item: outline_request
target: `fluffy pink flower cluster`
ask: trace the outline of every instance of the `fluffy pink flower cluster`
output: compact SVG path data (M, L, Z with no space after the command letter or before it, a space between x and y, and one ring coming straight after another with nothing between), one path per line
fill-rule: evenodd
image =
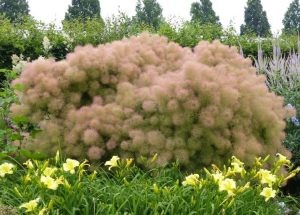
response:
M13 105L11 109L14 115L26 115L33 122L38 124L42 130L37 137L26 144L27 148L52 154L60 147L70 156L77 158L87 157L93 161L116 154L138 158L142 155L149 156L158 153L157 163L161 165L178 159L184 166L192 168L213 163L221 164L233 155L249 163L255 156L280 153L285 155L289 154L280 142L284 139L285 115L282 98L267 90L264 76L257 76L249 59L242 58L235 49L223 45L217 41L212 43L202 42L192 50L167 41L165 37L146 34L137 36L96 47L88 46L76 48L75 52L68 55L66 60L58 62L51 60L38 60L27 65L20 78L14 81L13 84L23 84L25 89L20 94L21 103Z

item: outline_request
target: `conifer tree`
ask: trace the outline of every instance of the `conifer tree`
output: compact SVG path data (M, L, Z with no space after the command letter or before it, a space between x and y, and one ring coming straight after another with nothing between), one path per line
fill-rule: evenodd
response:
M142 0L138 0L136 7L136 13L135 20L138 22L146 24L155 28L156 30L159 26L159 25L163 18L162 13L162 8L159 3L155 0Z
M248 0L247 2L247 6L245 10L244 16L245 24L241 25L241 35L249 33L253 33L257 36L265 37L271 35L270 25L268 20L267 17L266 11L263 10L263 7L261 3L261 0Z
M200 2L196 2L192 3L190 11L191 17L192 17L191 20L199 22L203 24L210 24L221 25L218 17L213 9L212 4L210 0L200 0Z
M68 11L65 15L65 20L70 21L68 20L79 19L86 20L88 19L97 18L101 19L100 11L101 11L100 7L100 3L99 0L72 0L72 4L69 6Z
M295 34L300 33L300 9L299 0L295 0L293 1L292 1L288 9L285 14L283 21L283 23L284 27L283 32L290 34Z
M28 2L25 0L0 0L0 14L2 14L15 23L15 22L19 22L24 16L28 16L29 14L29 9Z

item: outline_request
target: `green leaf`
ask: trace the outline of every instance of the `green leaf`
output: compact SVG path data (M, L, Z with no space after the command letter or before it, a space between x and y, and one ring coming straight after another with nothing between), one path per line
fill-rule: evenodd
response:
M5 153L0 152L0 159L4 159L5 158L9 156Z
M37 137L35 136L43 130L40 129L33 129L35 130L31 131L30 136L34 138Z
M13 87L14 89L18 91L23 92L25 88L25 85L23 84L17 83L19 84L15 84Z
M29 119L27 117L23 116L16 116L13 118L13 122L16 123L25 123L29 122Z
M47 158L47 155L43 153L35 152L31 152L27 150L23 149L21 149L20 152L21 155L25 156L25 157L30 159L34 159L38 160Z
M10 135L9 138L11 141L20 140L22 139L22 135L21 135L18 133L14 133Z

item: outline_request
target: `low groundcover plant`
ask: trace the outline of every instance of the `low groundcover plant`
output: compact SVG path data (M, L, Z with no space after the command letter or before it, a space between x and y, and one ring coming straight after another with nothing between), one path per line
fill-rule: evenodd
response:
M213 214L226 213L247 214L251 211L261 214L282 214L283 210L278 202L282 202L284 198L280 197L280 187L290 178L294 177L298 173L299 167L287 173L282 169L291 170L292 166L290 162L285 156L278 154L275 162L270 169L265 168L269 157L256 159L251 168L245 167L243 162L233 156L230 160L228 165L221 169L215 165L208 169L204 168L203 170L184 177L180 171L177 163L163 168L156 168L146 171L137 167L132 158L124 159L114 156L102 166L90 166L87 161L80 162L69 158L64 161L58 153L55 158L42 161L28 160L22 165L5 162L1 164L0 173L4 175L0 179L2 190L0 196L0 203L16 209L23 213L30 214L122 214L188 214L192 213ZM157 159L155 155L152 159L146 160L149 165Z

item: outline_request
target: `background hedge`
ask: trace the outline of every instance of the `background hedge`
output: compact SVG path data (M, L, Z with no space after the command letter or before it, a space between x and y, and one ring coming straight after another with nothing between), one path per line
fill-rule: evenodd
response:
M232 28L223 29L219 26L207 25L202 25L198 23L186 22L177 23L172 20L163 22L157 30L143 24L136 23L123 14L119 15L106 20L105 23L94 20L87 20L84 24L80 21L64 22L63 27L59 28L53 25L47 25L29 18L25 20L22 24L12 24L6 19L0 16L0 68L11 69L11 57L13 54L22 55L26 58L35 59L42 55L46 55L51 56L57 59L62 59L78 45L93 44L93 45L102 44L134 35L136 35L144 31L155 33L166 36L172 41L179 43L182 47L194 47L202 40L206 40L211 41L217 39L223 43L231 46L242 47L244 56L257 56L257 48L260 43L266 55L271 55L272 53L274 38L258 38L253 35L247 35L239 36ZM292 50L297 48L298 36L279 35L278 40L283 54L287 54ZM52 47L47 54L43 48L43 39L46 35L49 39Z

